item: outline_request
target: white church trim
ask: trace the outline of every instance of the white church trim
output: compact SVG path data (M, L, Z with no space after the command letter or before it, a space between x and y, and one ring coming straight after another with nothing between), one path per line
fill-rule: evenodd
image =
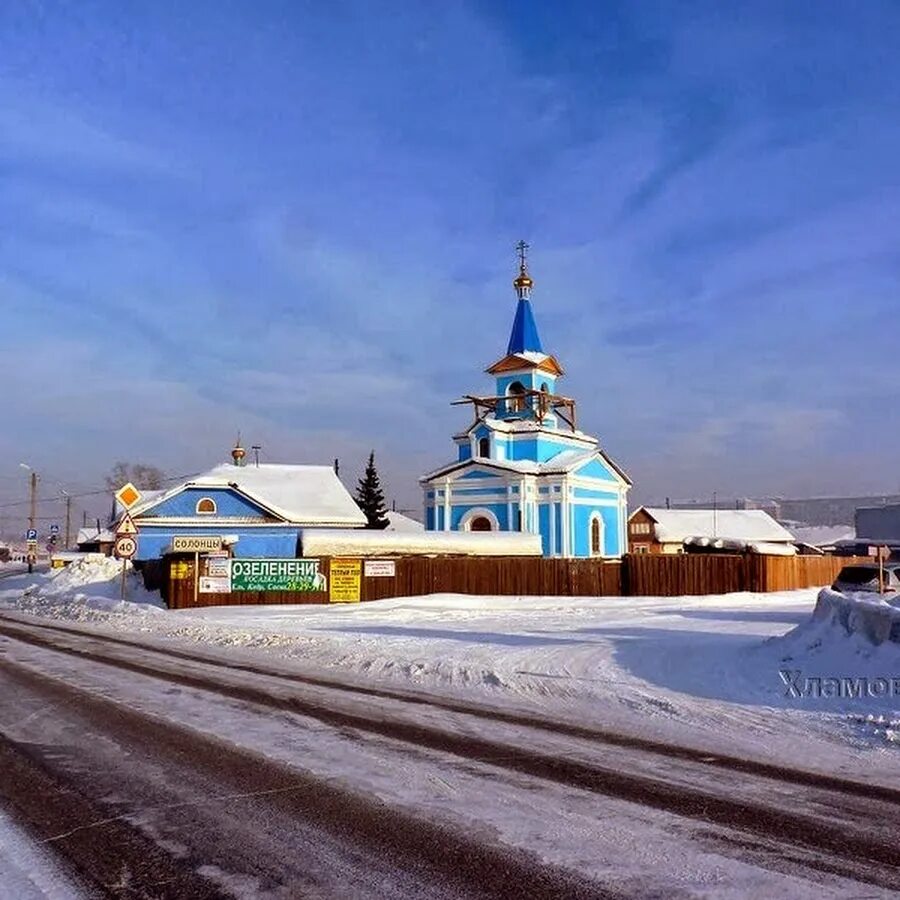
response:
M498 517L490 510L482 507L476 507L466 512L459 521L459 530L470 531L472 521L479 518L484 518L491 522L491 531L501 531L500 524Z

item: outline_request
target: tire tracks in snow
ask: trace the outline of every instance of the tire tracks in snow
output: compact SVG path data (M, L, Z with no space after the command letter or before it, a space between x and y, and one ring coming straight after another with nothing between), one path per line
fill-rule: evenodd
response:
M780 853L790 862L893 889L900 889L900 851L895 838L900 829L900 792L893 789L736 759L712 756L687 748L671 748L659 743L599 732L576 726L558 726L537 718L493 711L443 699L433 703L421 696L412 698L401 692L353 686L324 679L291 675L243 663L233 665L180 651L147 647L137 642L57 626L37 625L4 618L0 634L33 645L187 687L210 692L246 703L305 716L337 729L350 729L500 768L734 830L760 839L759 852ZM522 743L514 744L391 717L382 704L374 716L338 709L333 702L302 695L301 685L445 710L486 720L643 751L691 765L699 777L677 780L590 763L528 748L528 733L523 730ZM730 794L710 792L702 773L725 768L750 784L776 782L812 789L817 806L832 810L833 815L805 815L781 806L740 797L739 782ZM293 693L277 695L262 687L222 682L225 673L261 675ZM148 657L144 662L101 652L96 645L128 648ZM195 671L165 667L167 663L190 662Z
M493 708L487 705L468 703L441 696L354 684L349 682L292 672L246 662L231 662L174 648L151 646L134 640L56 624L31 622L0 613L0 620L29 629L39 629L124 647L233 672L244 672L359 696L398 701L408 705L440 709L490 721L526 727L648 753L709 767L762 777L787 783L839 792L858 797L900 804L900 789L868 783L812 771L793 768L608 730ZM49 649L63 649L48 643ZM0 624L0 634L5 632Z
M397 810L376 799L178 724L167 721L0 657L0 681L10 688L0 706L43 704L54 707L52 734L39 742L20 735L21 720L0 724L0 796L37 838L59 850L88 886L105 897L204 899L237 895L327 898L357 897L488 898L622 898L622 894L524 852Z

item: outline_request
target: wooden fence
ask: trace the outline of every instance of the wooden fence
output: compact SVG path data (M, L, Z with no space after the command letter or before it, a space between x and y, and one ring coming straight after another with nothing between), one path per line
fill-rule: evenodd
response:
M668 556L629 555L615 561L587 559L410 557L393 559L395 575L385 577L361 576L359 597L362 601L437 593L539 596L670 596L719 594L739 591L766 592L829 585L841 568L857 560L845 557L783 557L748 555L685 554ZM195 593L193 561L183 559L151 565L144 573L149 586L158 586L171 609L218 605L329 603L328 592L259 592ZM330 559L322 558L319 567L330 585Z
M631 596L674 596L720 594L740 591L769 592L824 586L832 583L842 567L858 560L853 558L826 556L797 556L791 557L755 555L684 554L680 555L630 555L623 558L621 594Z

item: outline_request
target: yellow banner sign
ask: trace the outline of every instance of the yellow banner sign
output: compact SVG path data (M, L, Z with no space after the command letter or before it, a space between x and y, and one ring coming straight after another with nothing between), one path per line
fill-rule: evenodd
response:
M331 559L330 570L330 601L335 603L344 602L361 602L361 587L362 561L358 559L336 559Z

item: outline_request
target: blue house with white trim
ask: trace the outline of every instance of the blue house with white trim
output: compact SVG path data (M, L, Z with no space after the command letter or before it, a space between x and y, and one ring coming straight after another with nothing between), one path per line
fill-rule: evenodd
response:
M185 481L166 491L150 492L129 512L138 528L136 561L156 560L169 551L176 537L219 538L235 558L296 558L301 529L365 528L366 518L330 466L260 464L242 465L244 450L237 446L233 452L234 464L222 464L203 474Z
M519 244L520 271L513 282L518 300L506 354L485 371L496 379L493 396L468 395L455 403L473 405L474 421L454 438L458 459L422 477L426 529L433 531L522 531L540 534L545 557L618 557L627 551L627 494L632 481L599 445L598 439L577 430L575 400L557 393L557 381L564 373L557 359L543 350L530 300L533 281L527 271L524 241Z

